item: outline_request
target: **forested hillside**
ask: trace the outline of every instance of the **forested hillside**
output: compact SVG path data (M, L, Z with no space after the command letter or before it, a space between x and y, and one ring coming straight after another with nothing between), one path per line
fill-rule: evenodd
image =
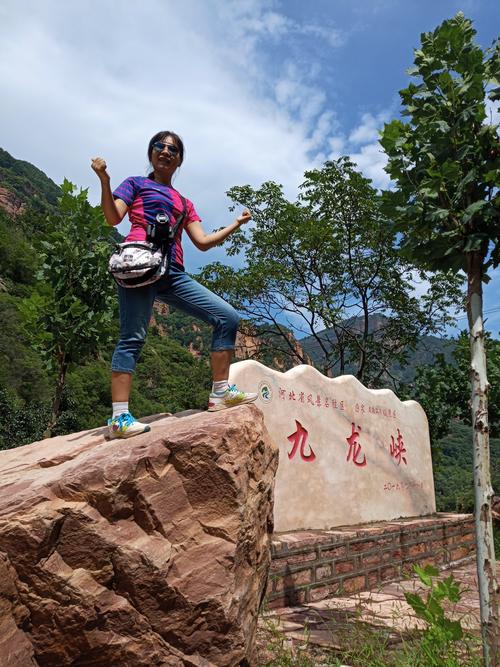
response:
M43 338L55 314L47 312L45 324L39 311L49 307L47 297L54 291L46 261L47 245L49 254L57 247L59 253L69 252L73 244L70 238L54 239L65 219L76 215L74 210L61 211L58 201L63 193L60 187L30 163L18 160L0 148L0 185L3 189L0 199L0 316L2 323L0 338L0 448L16 446L43 437L51 417L51 407L56 389L57 369ZM150 332L138 366L130 404L138 415L205 407L210 385L209 357L211 329L202 322L159 304L153 315ZM106 423L110 405L109 370L111 357L118 332L117 303L113 296L106 343L78 356L69 363L57 419L51 433L56 434L97 427ZM280 353L280 343L272 347L265 345L266 333L260 336L252 329L238 335L236 357L241 358L251 357L285 371L292 365L285 352ZM102 221L96 235L107 245L108 255L119 235ZM86 254L72 255L53 267L53 272L64 271L73 261L96 254L90 238ZM103 289L115 291L113 281L106 276ZM76 190L65 205L76 208ZM86 216L99 215L99 211L87 205ZM290 332L291 345L298 345ZM80 242L86 243L85 232Z
M38 168L28 162L16 159L0 147L0 186L9 192L11 196L11 201L17 201L26 208L31 208L38 211L47 212L57 205L57 199L60 194L60 188Z
M4 151L0 151L0 174L3 197L0 201L0 317L2 324L0 339L0 448L11 447L42 438L47 429L57 380L57 369L46 338L50 323L40 324L44 304L49 304L56 287L42 277L45 258L52 245L70 253L74 244L69 237L57 238L65 219L76 215L76 192L65 201L70 210L58 211L58 199L62 193L61 189L32 164L17 160ZM139 415L204 407L210 384L210 373L206 359L198 359L173 338L163 336L154 327L140 362L131 403ZM52 434L68 432L104 425L109 414L110 399L109 380L110 360L118 330L116 299L113 295L106 342L90 352L84 352L69 363L59 414ZM84 265L95 254L97 241L105 244L105 253L109 255L116 239L116 231L97 221L100 214L81 199L77 215L94 217L99 239L89 239L85 261L76 262ZM105 276L106 288L114 294L112 279ZM86 222L74 218L75 227ZM67 257L68 268L75 257ZM65 266L56 269L64 272Z
M448 434L437 441L436 453L434 457L434 470L436 493L437 511L472 512L474 505L473 472L473 454L471 444L471 427L460 422L453 420L450 425L450 430ZM491 437L490 442L491 476L494 489L500 492L500 437Z
M91 334L86 348L81 341L68 358L64 387L52 435L102 426L108 417L110 404L109 373L110 360L118 330L117 309L114 287L105 270L105 259L113 245L116 231L105 224L99 211L88 204L86 197L66 184L62 189L30 163L19 161L0 149L0 245L0 316L2 323L0 338L0 448L9 448L42 438L51 419L58 380L56 345L70 345L71 338L58 336L65 323L76 329L83 318L100 318L99 332ZM468 339L448 340L429 336L422 340L406 366L392 369L399 380L399 396L421 401L429 416L433 445L438 509L468 511L472 508L472 457L468 396ZM155 310L149 335L138 368L130 404L137 416L205 407L210 384L209 354L211 333L207 325L161 305ZM245 322L237 341L237 358L253 358L281 370L288 370L301 357L320 366L313 340L304 339L297 343L291 331L282 327L279 333L270 326L254 327ZM492 379L491 406L493 438L491 443L494 487L500 491L500 438L499 410L500 342L490 341L489 370ZM62 312L53 297L64 293L66 271L80 280L99 284L103 306L94 311L85 291L75 294L68 312ZM95 230L93 239L84 234L76 244L68 238L81 226ZM102 267L89 278L85 273L85 264ZM334 346L336 337L326 330L321 334ZM73 221L64 233L65 220ZM57 263L54 252L64 255ZM83 245L75 255L73 245Z

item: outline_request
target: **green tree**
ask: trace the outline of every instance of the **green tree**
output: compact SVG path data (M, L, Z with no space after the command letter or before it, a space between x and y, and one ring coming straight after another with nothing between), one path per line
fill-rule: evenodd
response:
M34 345L48 369L56 377L50 418L47 428L48 435L57 423L68 370L72 365L81 363L91 356L95 356L109 342L113 329L112 324L116 309L114 286L107 272L107 262L110 251L110 229L106 224L99 209L92 207L87 200L87 190L75 193L75 187L65 179L57 210L51 218L51 228L39 243L41 266L37 276L39 280L37 291L22 303L22 311Z
M477 550L484 656L486 665L496 664L498 621L491 509L492 491L489 466L488 387L484 342L482 282L488 280L488 270L498 265L500 257L500 193L500 159L498 126L488 122L486 99L500 99L500 40L485 52L474 40L475 32L470 21L461 13L444 22L433 32L422 34L420 49L415 51L414 67L408 72L417 79L400 92L407 123L395 120L385 126L381 141L389 159L387 169L397 188L385 194L387 206L397 222L396 228L400 235L403 254L431 270L446 268L466 272L468 283L467 306L470 334Z
M241 270L217 263L206 266L200 278L230 300L268 340L279 335L281 342L280 353L286 348L296 363L308 363L289 335L290 329L312 336L320 353L322 372L343 374L349 366L361 382L376 387L390 376L389 367L396 361L403 364L410 349L414 349L421 334L438 332L447 320L448 307L460 300L459 280L445 275L433 276L420 272L421 278L429 281L429 290L419 299L413 289L416 272L413 265L399 256L394 249L394 235L380 214L378 193L346 157L306 173L299 200L292 203L284 197L281 186L270 182L255 190L248 186L234 188L227 193L236 202L251 209L255 223L233 235L227 243L229 255L244 253L246 264ZM377 327L370 326L377 314L384 314Z
M16 220L0 209L0 291L6 291L14 295L25 295L30 292L28 286L33 285L38 264L36 252L29 242Z
M459 420L465 424L471 425L471 413L468 395L470 386L470 347L469 336L465 331L456 339L451 361L447 361L443 354L437 354L434 363L420 366L416 369L415 380L407 387L404 397L416 399L422 406L427 414L432 442L448 433L451 419ZM491 436L498 437L500 433L500 341L487 336L485 341L487 356L487 370L490 386L488 400L491 417L489 424Z
M8 449L42 439L49 412L48 405L40 401L31 401L29 406L22 403L13 391L9 391L0 385L0 450Z
M2 332L0 338L0 387L7 388L20 399L28 403L35 401L46 401L50 393L50 380L37 352L30 347L30 337L25 329L19 309L20 300L8 294L0 294L0 319L2 323Z
M472 512L474 507L473 451L470 445L472 434L471 426L456 420L452 420L449 425L447 434L433 444L440 454L436 459L433 455L433 467L436 496L437 511ZM490 437L492 485L496 492L500 492L500 438Z

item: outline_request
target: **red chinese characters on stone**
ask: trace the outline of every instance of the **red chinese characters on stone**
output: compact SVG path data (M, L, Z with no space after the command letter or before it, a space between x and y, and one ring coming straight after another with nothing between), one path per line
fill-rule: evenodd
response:
M299 421L295 420L297 430L286 438L294 445L288 454L288 458L292 459L295 455L298 449L300 448L300 455L302 459L307 462L311 462L315 460L316 457L310 445L307 445L308 431L301 425ZM307 455L305 452L306 445L308 446L309 452Z
M390 451L391 456L397 461L398 465L400 465L402 460L406 465L407 463L406 459L404 456L407 450L405 448L403 438L399 428L397 430L397 437L395 441L393 434L391 436Z
M361 467L366 466L366 457L367 456L363 455L363 461L358 460L361 450L361 445L358 441L359 433L361 431L361 427L358 424L356 431L355 423L352 423L352 432L350 436L346 438L349 448L346 460L348 461L351 460L356 466Z

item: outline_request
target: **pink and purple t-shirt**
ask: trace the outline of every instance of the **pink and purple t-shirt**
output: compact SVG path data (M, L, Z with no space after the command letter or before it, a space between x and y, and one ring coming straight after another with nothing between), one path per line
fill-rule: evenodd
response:
M178 216L182 213L183 205L179 193L173 188L157 182L147 177L137 176L126 178L113 192L114 199L121 199L129 207L128 214L131 225L131 230L124 241L146 241L147 227L149 223L155 224L157 213L169 215L170 225L173 225ZM177 231L172 248L171 261L183 267L183 253L181 241L183 228L195 221L201 221L192 203L186 198L186 215L182 224Z

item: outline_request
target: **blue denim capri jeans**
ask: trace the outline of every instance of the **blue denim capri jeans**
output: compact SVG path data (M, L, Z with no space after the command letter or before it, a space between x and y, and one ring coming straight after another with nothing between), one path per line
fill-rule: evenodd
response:
M143 346L152 313L154 300L158 299L164 303L175 307L213 326L212 351L218 351L234 349L236 335L240 318L235 309L221 298L194 280L177 265L172 264L168 274L155 283L140 288L125 288L118 286L120 314L120 337L112 358L112 371L134 374L136 364Z

